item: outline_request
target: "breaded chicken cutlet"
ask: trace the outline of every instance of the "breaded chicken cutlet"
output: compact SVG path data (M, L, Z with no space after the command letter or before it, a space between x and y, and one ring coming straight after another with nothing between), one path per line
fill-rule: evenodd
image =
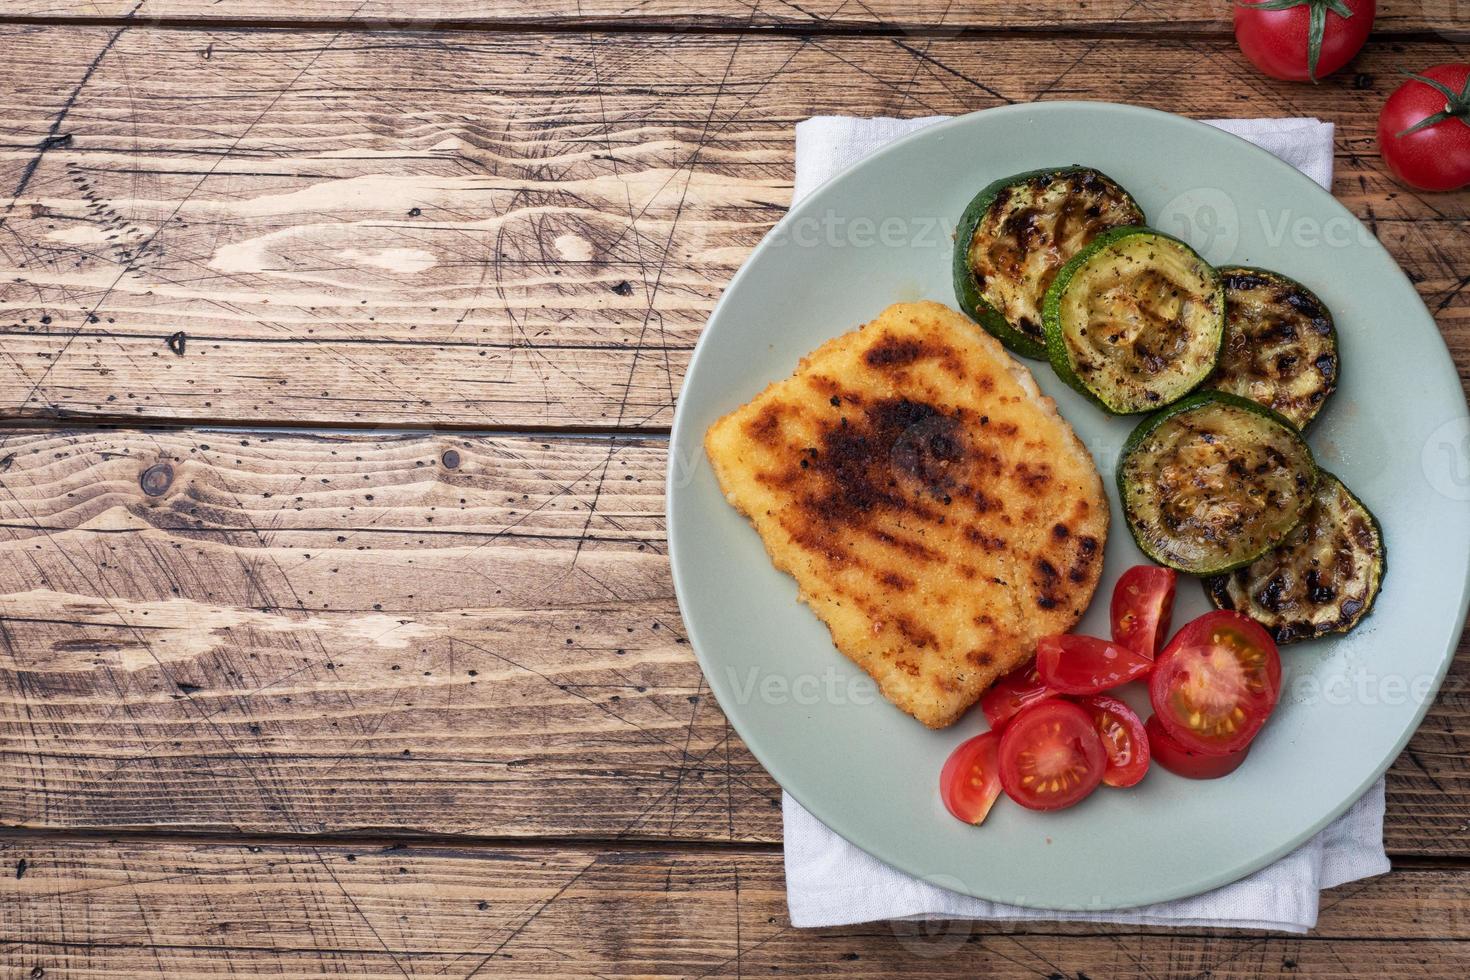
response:
M1029 371L965 316L936 302L892 305L870 323L824 344L801 361L796 373L710 426L704 444L725 497L755 525L775 566L798 580L801 597L827 625L838 649L870 674L888 700L929 727L941 728L956 721L996 679L1033 656L1038 637L1068 631L1083 614L1098 582L1108 524L1108 504L1094 463L1050 398L1040 393Z

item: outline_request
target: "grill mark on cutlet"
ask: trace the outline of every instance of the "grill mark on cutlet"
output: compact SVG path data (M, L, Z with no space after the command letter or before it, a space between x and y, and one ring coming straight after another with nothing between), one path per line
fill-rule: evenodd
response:
M963 529L966 540L987 552L996 551L1004 551L1009 543L1002 537L988 534L978 527L971 525Z
M745 429L750 438L759 443L770 446L776 445L779 433L783 406L778 402L771 402L764 406L755 416L745 423Z
M1053 479L1050 465L1043 461L1034 465L1026 461L1022 461L1015 464L1014 471L1020 490L1028 495L1040 496Z
M838 536L843 529L858 532L915 558L943 564L944 554L898 532L906 517L923 524L945 523L967 456L971 452L960 417L928 403L906 398L879 399L849 412L846 398L839 396L844 411L817 435L817 445L800 454L799 463L785 473L772 475L773 480L807 488L799 497L788 530L797 541L843 563L855 560Z
M913 588L915 584L913 580L893 571L885 571L880 575L880 580L883 584L896 591L903 592Z
M888 453L893 467L917 482L930 497L941 500L948 499L950 491L956 487L956 471L962 463L965 448L959 420L956 416L946 414L928 404L905 399L878 405L870 415L879 431L896 433Z
M935 362L939 368L950 375L955 383L963 383L969 380L964 362L955 348L941 341L887 334L880 337L862 356L866 365L879 371L888 371L900 376L905 369L922 360Z
M1048 610L1056 608L1064 602L1063 580L1077 587L1096 579L1098 564L1102 558L1097 539L1086 533L1092 509L1087 501L1079 499L1074 503L1069 516L1058 515L1049 530L1041 534L1037 543L1038 552L1030 570L1029 580L1037 606Z
M915 622L909 617L902 615L897 615L893 621L895 626L904 639L917 648L924 649L932 646L937 647L939 642L933 632Z
M836 380L825 375L809 375L804 378L807 387L823 396L830 406L839 408L845 406L850 407L863 404L866 398L860 393L846 387Z
M822 435L823 445L809 469L831 481L820 510L833 522L885 506L900 510L912 509L910 495L912 482L931 498L940 499L955 486L955 471L962 460L965 449L958 419L928 404L907 399L889 399L876 403L863 415L861 428L842 422Z
M1054 608L1060 604L1060 600L1056 594L1055 589L1060 583L1061 576L1055 565L1045 557L1038 557L1034 563L1034 569L1037 574L1030 579L1036 587L1036 603L1040 608L1049 610Z
M1088 533L1088 506L1041 517L1042 503L1069 482L1027 444L1020 443L1021 427L1015 421L945 404L946 383L932 384L928 375L895 385L907 398L850 392L830 374L807 378L820 407L796 416L796 437L789 405L785 419L759 416L749 424L774 431L777 439L795 440L779 472L764 474L792 495L792 508L780 519L795 542L837 567L864 570L873 591L863 596L843 587L833 590L845 605L852 602L890 630L910 649L937 649L938 639L919 615L895 616L888 602L916 592L919 578L914 569L953 564L961 581L979 576L973 558L996 565L1010 585L1001 584L996 597L1021 621L1038 610L1059 611L1071 603L1068 594L1094 576L1101 558L1099 542ZM950 376L954 351L932 339L882 335L861 356L868 368L902 379L918 360ZM982 390L996 388L995 379L978 372L966 382ZM1033 519L1012 525L1007 510L1020 515L1024 508ZM989 666L970 658L971 668ZM956 553L949 542L965 543Z
M942 564L946 560L942 553L937 552L914 540L895 536L879 528L873 527L864 527L860 530L867 536L882 543L895 548L912 559L932 561Z
M936 352L918 339L897 337L890 335L881 338L864 353L864 361L872 368L889 368L905 366L927 356L931 356Z

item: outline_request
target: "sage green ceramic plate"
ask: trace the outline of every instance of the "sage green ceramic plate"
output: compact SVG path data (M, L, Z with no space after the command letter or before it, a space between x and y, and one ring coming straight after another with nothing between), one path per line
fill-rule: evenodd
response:
M1301 844L1349 806L1399 754L1439 687L1464 623L1470 565L1470 420L1455 369L1431 317L1394 261L1348 211L1306 177L1254 146L1197 122L1159 112L1111 104L1051 103L993 109L925 129L875 154L804 199L770 234L731 283L694 352L672 432L668 527L674 580L691 641L720 704L757 758L807 809L852 843L904 871L983 898L1037 907L1099 909L1131 906L1190 895L1240 878ZM864 674L836 651L825 628L796 598L795 582L770 566L756 532L722 499L700 444L707 425L794 370L800 356L897 301L926 298L954 304L949 275L950 234L976 189L1010 173L1073 162L1099 167L1134 193L1154 226L1186 239L1211 261L1274 268L1312 287L1334 311L1340 333L1343 384L1308 435L1314 452L1379 515L1387 536L1389 571L1376 610L1354 634L1286 648L1283 702L1240 771L1214 782L1187 781L1156 768L1134 791L1101 790L1072 810L1039 815L1001 799L982 828L970 828L949 817L937 797L937 774L951 748L986 725L978 709L947 731L930 732L880 698ZM1119 572L1142 559L1125 530L1111 479L1117 451L1133 422L1106 417L1061 383L1043 362L1027 362L1094 455L1113 500L1113 524L1100 591L1079 629L1106 635L1108 595ZM1181 581L1176 624L1207 609L1199 586Z

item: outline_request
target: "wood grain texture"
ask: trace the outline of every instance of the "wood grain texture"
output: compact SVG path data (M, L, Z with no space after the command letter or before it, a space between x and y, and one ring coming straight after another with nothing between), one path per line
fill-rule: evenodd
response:
M1386 837L1392 852L1446 858L1327 893L1319 933L1307 939L1079 926L791 929L785 914L777 789L730 731L684 641L664 555L663 482L666 429L690 349L723 284L790 201L791 126L814 112L919 115L1043 98L1099 98L1153 105L1198 116L1315 114L1338 123L1338 196L1370 224L1413 277L1470 379L1470 195L1415 196L1386 179L1371 142L1373 116L1397 69L1467 57L1465 0L1383 1L1377 41L1347 76L1306 88L1262 80L1233 53L1225 4L1048 0L1016 6L837 0L525 0L521 3L147 0L9 0L0 17L116 22L0 28L0 340L0 413L63 420L50 430L0 430L0 823L29 828L0 835L0 973L7 977L200 976L696 976L844 973L877 976L1446 976L1470 974L1470 655L1465 644L1430 715L1392 771ZM165 421L439 427L437 434L69 429L70 415ZM458 434L486 427L619 429L617 438ZM197 842L178 833L341 834L336 841ZM289 33L229 29L249 21L302 25ZM150 29L177 20L223 22L218 29ZM89 827L129 840L65 839ZM599 25L664 33L575 33Z
M1054 924L890 923L811 931L789 927L780 854L772 850L696 853L630 849L455 849L439 847L369 847L10 841L0 846L1 968L7 977L210 976L267 970L277 975L380 977L430 976L685 977L799 975L962 977L1252 978L1280 974L1316 977L1463 977L1470 961L1470 879L1452 870L1409 870L1324 892L1319 929L1309 938L1194 929L1174 934L1128 927Z
M63 828L172 828L216 831L453 834L505 837L743 841L779 841L778 789L727 727L684 640L665 555L663 507L664 442L632 439L260 434L249 432L0 432L0 824ZM1392 851L1470 856L1469 650L1463 646L1448 683L1392 774L1386 836Z
M187 434L12 434L4 439L0 535L0 824L164 827L314 832L386 828L493 836L773 839L780 832L774 787L729 731L684 641L664 555L663 445L635 441L295 436L203 432Z
M0 238L0 410L9 414L369 425L665 429L693 342L724 284L789 202L793 124L817 112L912 116L1043 98L1096 98L1143 103L1198 116L1315 114L1338 124L1338 196L1368 222L1415 279L1465 372L1470 370L1469 194L1416 195L1385 177L1371 137L1376 111L1399 66L1470 57L1466 45L1416 42L1411 55L1382 43L1361 58L1360 72L1313 87L1270 82L1242 63L1228 40L723 36L719 35L269 32L13 27L0 32L0 80L13 94L0 139L0 186L12 189Z
M0 4L0 17L58 19L127 17L147 23L178 20L201 22L350 23L366 28L473 26L576 28L611 26L821 29L829 31L886 29L930 32L961 29L1144 32L1154 33L1229 32L1232 12L1227 4L1204 0L1141 3L1136 0L1035 0L1022 4L920 0L617 0L499 0L489 3L472 0L255 0L249 3L194 0L94 0L82 5L46 0L8 0ZM1380 0L1374 26L1380 32L1457 32L1461 38L1470 33L1470 12L1461 0Z

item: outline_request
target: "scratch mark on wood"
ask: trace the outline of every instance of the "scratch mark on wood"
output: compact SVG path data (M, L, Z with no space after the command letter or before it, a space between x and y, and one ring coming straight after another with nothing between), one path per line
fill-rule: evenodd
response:
M542 903L518 926L492 950L483 957L476 966L467 973L462 980L471 980L497 955L518 936L549 907L584 876L599 861L599 857L595 855L553 894Z
M38 144L37 151L27 163L12 194L12 200L0 218L0 224L5 221L28 186L47 151L55 146L70 143L70 134L60 135L59 131L83 89L96 71L100 63L128 27L125 23L113 32L97 54L88 65L77 84L69 94L58 111L46 135ZM124 20L130 20L146 0L140 0L125 16Z

